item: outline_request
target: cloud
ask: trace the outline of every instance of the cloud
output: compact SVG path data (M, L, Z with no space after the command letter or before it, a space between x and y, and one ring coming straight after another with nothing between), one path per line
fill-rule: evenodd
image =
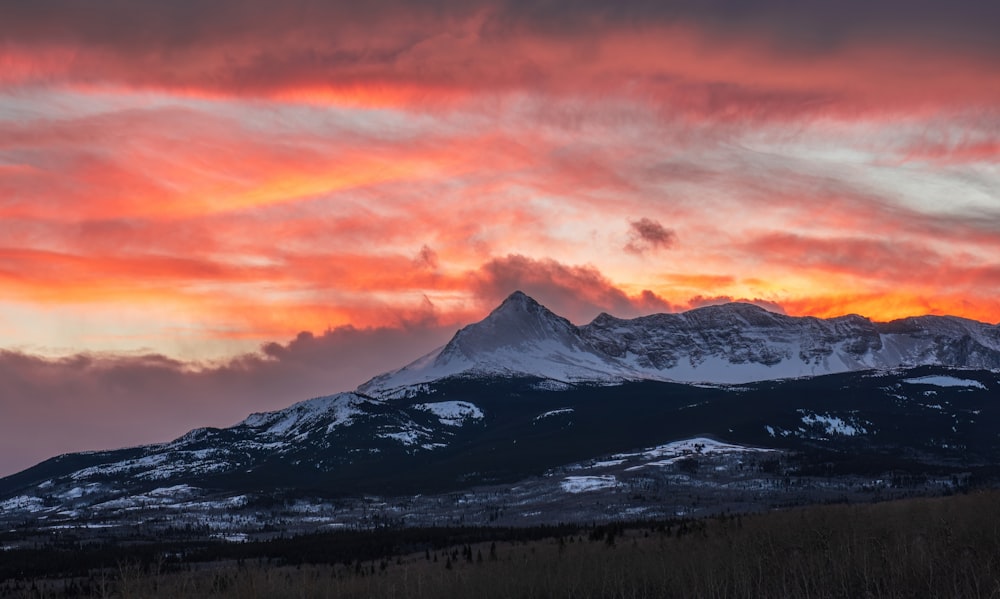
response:
M425 244L422 247L417 256L414 260L414 264L419 267L434 270L438 269L439 261L437 253L431 248Z
M798 297L782 303L790 314L824 317L833 317L849 314L859 314L877 321L887 321L917 315L947 315L964 314L969 318L983 322L1000 325L996 316L1000 313L1000 303L995 296L971 295L964 293L948 293L926 294L906 290L890 291L875 293L828 294L814 297Z
M832 237L771 233L746 241L744 247L762 267L785 273L799 281L809 281L795 294L785 294L779 301L791 314L825 316L855 313L883 320L922 314L941 314L958 315L986 322L996 322L999 304L996 300L996 290L1000 288L1000 265L993 250L975 245L978 241L973 238L972 252L940 244L931 236L924 237L924 242L902 235L898 239L873 238L857 235Z
M942 265L943 257L932 250L913 243L896 240L844 236L828 238L776 233L772 233L750 240L746 245L748 251L761 257L763 261L778 262L794 265L796 270L816 269L825 273L850 275L859 278L879 279L894 284L921 279L938 272Z
M434 17L450 26L455 19L478 18L483 36L507 34L531 30L555 36L575 36L608 27L628 27L679 22L695 22L724 32L755 31L800 42L801 47L832 47L841 40L876 34L891 39L922 35L995 47L999 46L990 27L1000 13L993 2L965 0L947 8L930 1L885 0L875 7L861 0L804 6L779 0L721 0L707 3L697 0L682 0L666 3L636 0L611 4L597 1L561 0L540 3L524 0L437 0L415 4L404 0L374 0L361 5L305 0L290 1L279 7L261 0L221 0L208 5L190 0L178 0L166 5L150 0L123 2L104 0L81 6L71 0L38 0L29 4L6 4L2 13L10 37L65 39L93 43L105 42L112 48L136 50L151 45L179 48L222 40L235 40L296 27L305 37L327 31L394 25L399 28L411 20L425 26Z
M621 317L630 317L657 312L672 311L671 305L651 291L645 290L633 298L617 287L595 268L587 265L577 266L563 264L551 259L535 259L520 255L514 254L491 260L470 274L473 292L483 305L495 306L514 290L522 290L555 312L578 324L586 323L603 311Z
M708 289L731 286L737 283L736 277L729 275L720 275L689 273L663 273L658 277L672 287Z
M977 163L996 164L1000 159L1000 139L993 140L973 141L964 141L950 144L946 143L924 143L905 149L902 154L902 161L925 161L938 164L973 164Z
M447 341L456 328L419 324L406 328L358 329L344 326L316 335L304 331L288 343L268 343L257 352L214 364L189 363L156 355L99 355L79 354L55 360L12 351L0 351L0 445L0 477L62 452L111 448L169 440L200 426L229 426L256 411L276 410L308 398L348 390L392 366L401 366Z
M877 38L897 41L903 39L922 39L931 44L966 45L986 51L1000 51L1000 45L982 19L995 21L1000 15L995 4L982 0L963 1L950 10L932 1L887 0L874 6L861 0L847 0L831 4L805 5L777 0L722 0L711 2L683 0L668 3L639 1L609 3L563 1L545 2L515 1L503 3L495 19L497 33L505 33L522 28L530 28L551 34L578 35L608 26L638 27L648 24L691 22L721 34L735 35L752 33L773 40L777 46L819 53L862 38Z
M467 100L475 94L536 91L646 97L670 111L698 97L701 114L781 114L781 107L799 105L827 111L831 102L844 104L845 109L878 111L886 106L965 105L991 106L1000 94L1000 87L982 73L994 69L1000 50L993 28L998 10L985 1L961 2L959 7L890 0L875 7L859 2L797 6L777 0L751 2L627 2L611 7L598 2L451 1L420 3L393 0L362 9L315 0L281 4L225 0L206 5L180 1L163 4L147 0L90 2L84 7L70 0L40 0L36 3L5 3L0 9L0 42L6 47L0 82L18 86L65 84L80 86L102 84L209 97L263 97L353 104L434 105Z
M666 229L658 222L644 217L637 221L630 222L629 240L624 249L630 253L641 254L651 250L669 249L676 241L676 233L671 229Z
M941 121L912 120L901 125L870 118L855 125L820 121L787 129L780 123L705 123L665 117L629 102L574 99L564 102L539 97L433 114L231 101L205 103L167 96L150 103L129 94L48 96L37 91L24 99L73 107L53 118L27 110L0 120L0 281L7 293L0 305L0 327L11 345L113 349L150 347L187 358L209 356L191 333L179 353L178 330L225 338L244 351L263 341L349 323L359 327L398 326L431 318L444 326L467 322L486 307L469 272L516 255L544 266L552 258L566 290L584 288L586 264L600 294L585 296L571 317L583 322L600 309L624 316L671 309L695 295L787 299L885 288L883 280L905 281L911 292L934 296L952 284L968 290L976 305L995 290L988 259L1000 251L994 175L983 163L893 162L912 148L990 151L977 145L995 124L988 114ZM620 249L649 254L670 248L669 273ZM526 281L547 289L525 269L490 297L491 303ZM926 276L941 288L934 292L908 274L920 256ZM144 312L124 331L120 312ZM997 320L980 306L960 313ZM661 301L640 302L644 288ZM614 224L628 222L625 240Z

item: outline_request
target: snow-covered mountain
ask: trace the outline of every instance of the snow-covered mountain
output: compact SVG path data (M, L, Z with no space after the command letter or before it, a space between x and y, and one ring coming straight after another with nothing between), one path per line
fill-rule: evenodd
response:
M855 315L829 319L791 317L738 303L626 320L603 314L585 326L576 326L517 291L483 320L460 330L447 345L407 366L372 379L356 390L304 401L279 411L252 415L228 429L197 429L169 443L60 456L0 481L0 524L36 521L55 528L94 522L128 524L136 513L158 518L158 510L169 503L178 513L227 511L236 506L307 496L344 498L368 494L428 494L523 481L576 462L707 434L746 447L770 447L812 456L799 461L802 472L837 461L848 472L867 476L873 468L936 469L944 465L958 473L979 467L984 478L1000 476L990 468L1000 460L1000 406L994 401L1000 385L1000 327L958 318L925 316L879 324ZM569 477L567 485L548 485L571 494L592 486L612 488L640 466L615 458L598 463L622 465L623 472ZM636 480L643 488L660 483Z
M559 381L619 381L645 378L643 373L633 369L593 345L574 324L555 314L519 290L512 294L483 320L465 327L456 333L449 343L402 368L376 377L358 388L359 392L379 395L391 390L458 375L466 377L531 376Z
M739 303L705 307L678 314L659 314L624 320L603 313L587 325L577 327L521 292L515 292L486 318L459 331L447 345L398 370L378 376L358 388L361 393L379 396L399 389L452 376L475 377L532 376L566 382L614 382L643 379L717 383L739 383L863 370L935 365L964 368L1000 369L1000 327L951 316L924 316L879 324L856 314L835 318L795 317L769 312L755 305Z

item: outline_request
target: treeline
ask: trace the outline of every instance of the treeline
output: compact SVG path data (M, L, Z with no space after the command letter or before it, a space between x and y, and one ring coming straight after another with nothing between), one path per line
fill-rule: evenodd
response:
M1000 590L1000 492L993 491L931 499L914 499L874 504L816 506L754 515L727 515L707 519L603 524L599 526L556 526L519 529L451 528L344 532L252 543L193 548L171 567L162 558L145 565L138 554L78 577L17 578L0 584L0 596L47 598L68 597L327 597L471 597L496 598L569 596L582 598L625 597L995 597Z
M192 539L157 540L146 536L122 538L120 542L89 543L83 536L68 534L60 538L33 544L31 548L14 549L0 553L0 580L88 576L91 571L115 568L124 561L146 572L155 568L176 570L182 565L234 560L247 561L262 560L273 565L342 564L383 559L405 554L487 541L525 542L574 534L581 530L581 525L541 525L532 527L440 527L420 528L384 527L368 530L348 530L299 535L249 542L207 541L207 532Z

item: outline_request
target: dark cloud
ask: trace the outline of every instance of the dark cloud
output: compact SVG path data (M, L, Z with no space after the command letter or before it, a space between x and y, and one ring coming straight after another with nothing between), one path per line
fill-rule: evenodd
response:
M436 270L439 265L439 261L437 253L433 249L424 244L414 260L415 266L432 270Z
M625 245L625 250L632 253L641 254L649 250L666 249L671 247L676 242L676 233L671 229L665 228L658 222L648 218L643 218L637 221L630 222L629 242Z
M0 2L0 41L17 50L60 49L66 53L51 60L68 68L57 77L44 71L53 64L25 69L29 82L46 84L63 77L79 82L110 81L159 88L201 89L230 94L266 94L298 86L346 87L369 83L394 83L437 89L530 87L536 89L566 84L562 77L577 77L573 85L604 90L621 82L600 82L601 75L583 68L562 74L561 62L548 63L545 54L570 49L582 65L603 52L602 35L618 38L630 32L647 33L653 28L695 30L705 38L706 49L751 46L774 56L808 58L858 46L862 50L903 47L905 57L917 50L934 59L976 57L987 65L1000 56L1000 3L987 0L958 0L954 2L887 0L882 1L796 2L789 0L695 0L653 1L501 0L414 2L403 0L375 0L359 3L301 0L277 4L260 0L220 0L216 2L132 0ZM755 104L808 105L828 101L833 85L787 97L762 83L724 90L713 103L729 103L731 94L764 94L750 99ZM667 56L658 66L628 69L627 83L683 81ZM517 56L517 36L546 40L535 56ZM454 61L456 54L469 57L467 61ZM987 100L996 101L988 89Z
M677 306L671 304L650 290L646 289L641 292L638 296L632 299L632 303L639 310L640 314L649 314L656 313L673 312L678 310Z
M892 42L904 39L914 43L952 45L1000 51L1000 36L996 36L996 27L1000 20L1000 4L986 0L962 0L944 4L936 0L887 0L875 3L862 0L843 0L836 2L802 2L794 0L636 0L620 2L606 2L602 0L556 0L548 2L529 0L511 0L500 4L488 25L498 34L517 28L528 28L550 34L579 34L606 27L641 27L657 24L691 23L728 35L750 35L769 40L777 46L794 47L799 50L823 51L862 38Z
M630 317L657 312L673 311L671 305L650 291L644 291L637 297L631 297L618 288L593 266L575 266L562 264L552 259L535 259L519 255L511 255L492 260L470 275L474 292L486 306L495 306L514 290L522 290L556 313L578 324L588 322L601 312L607 312L620 317Z
M110 448L169 440L199 426L230 426L253 412L281 409L298 401L350 389L391 367L401 366L447 341L455 328L416 326L408 328L357 329L345 326L317 335L305 331L287 343L268 343L259 352L207 367L190 364L156 355L128 356L78 355L61 359L48 359L12 351L0 351L0 477L61 453Z
M451 17L487 14L482 33L500 35L515 29L529 29L553 35L583 33L606 27L639 27L655 24L691 22L729 32L752 31L795 42L802 46L827 47L862 34L891 40L904 35L918 40L983 45L999 48L995 27L1000 20L1000 5L989 0L961 0L945 3L935 0L904 0L816 2L785 0L636 0L609 2L602 0L483 0L475 1L445 0L414 2L406 0L372 0L363 3L298 0L278 4L261 0L222 0L208 3L195 0L99 0L83 3L72 0L34 0L30 2L6 2L0 5L0 32L5 38L76 39L114 48L137 48L158 45L180 48L217 39L242 39L254 34L305 33L325 30L333 34L349 25L370 28L419 16L446 25Z

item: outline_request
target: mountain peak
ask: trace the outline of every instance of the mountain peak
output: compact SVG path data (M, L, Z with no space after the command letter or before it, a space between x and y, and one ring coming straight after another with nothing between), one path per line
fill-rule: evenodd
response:
M363 392L377 394L381 391L459 374L532 376L562 380L593 380L599 378L623 378L622 371L633 373L602 354L581 336L581 330L568 320L556 314L521 291L515 291L481 321L464 327L442 348L401 369L375 378L358 389Z
M557 315L528 295L519 290L512 293L483 320L465 328L477 327L486 323L497 320L508 321L512 319L521 320L528 318L536 318L566 320Z
M501 303L500 307L509 304L538 304L538 302L524 292L519 290L515 290Z
M466 326L458 332L442 353L447 354L450 348L470 357L483 351L504 347L516 347L529 342L557 338L575 338L578 334L577 327L564 318L557 315L522 291L516 291L510 295L482 321Z

